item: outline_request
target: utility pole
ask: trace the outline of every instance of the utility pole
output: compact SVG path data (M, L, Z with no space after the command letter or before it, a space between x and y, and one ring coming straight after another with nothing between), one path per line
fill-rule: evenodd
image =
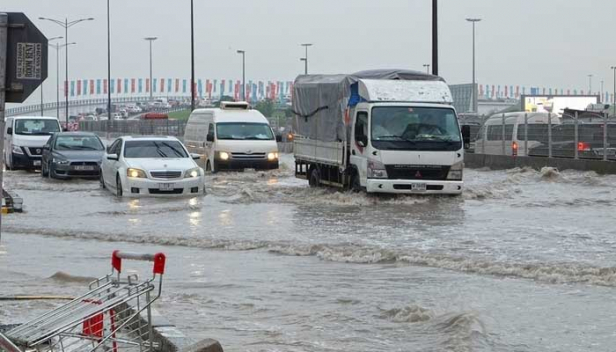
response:
M467 18L466 20L472 23L472 78L473 100L473 112L477 114L478 108L478 94L476 82L476 76L475 43L475 24L482 20L478 18Z
M438 0L432 0L432 71L433 75L438 75Z
M0 140L0 158L4 159L4 149L5 113L6 87L5 87L7 79L6 65L7 57L8 35L8 14L4 13L0 13L0 136L2 136L2 140ZM3 167L0 167L0 193L2 197L4 196L3 191ZM1 239L1 232L2 216L0 213L0 241ZM6 163L3 161L2 166Z
M613 71L614 75L614 79L613 83L614 85L613 90L612 103L615 104L616 104L616 66L611 66L611 68ZM616 110L615 109L614 114L616 114Z

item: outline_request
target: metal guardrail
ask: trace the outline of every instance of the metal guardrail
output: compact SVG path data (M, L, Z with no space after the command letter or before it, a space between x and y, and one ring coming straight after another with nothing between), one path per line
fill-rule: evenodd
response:
M34 113L39 113L41 110L41 104L34 104L32 105L27 105L6 109L6 116L13 116ZM100 98L96 99L89 99L69 100L69 107L81 107L88 106L107 105L107 98ZM118 97L112 98L112 104L123 103L128 103L145 102L150 101L150 96L136 96L134 97ZM43 111L55 110L56 108L65 109L66 105L66 101L62 101L59 105L55 102L51 103L43 103ZM164 98L171 100L183 100L187 98L186 96L165 96ZM161 97L153 97L155 99Z

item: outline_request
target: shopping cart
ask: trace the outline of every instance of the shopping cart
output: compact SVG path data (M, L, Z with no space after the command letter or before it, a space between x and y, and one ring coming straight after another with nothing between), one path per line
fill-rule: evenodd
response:
M17 352L39 351L44 352L118 351L123 350L145 352L157 350L160 344L155 341L152 325L151 304L160 297L166 257L161 253L151 255L114 251L112 255L112 268L111 273L89 284L89 292L33 320L0 334L0 351ZM153 265L153 274L151 278L140 281L136 274L122 275L122 259L152 261Z

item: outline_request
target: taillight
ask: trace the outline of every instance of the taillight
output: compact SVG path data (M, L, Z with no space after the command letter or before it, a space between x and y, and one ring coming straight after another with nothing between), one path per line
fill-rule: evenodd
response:
M518 143L514 141L513 143L512 141L512 154L513 156L517 156L518 154Z
M582 142L578 142L577 147L578 151L590 151L590 144L588 143Z

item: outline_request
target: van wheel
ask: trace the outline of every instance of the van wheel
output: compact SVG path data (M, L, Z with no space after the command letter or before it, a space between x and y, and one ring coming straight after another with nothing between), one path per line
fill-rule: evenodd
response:
M313 168L310 174L309 181L309 186L315 188L320 186L320 174L318 169L317 168Z
M117 175L116 180L116 196L118 197L122 197L123 195L123 190L121 180L119 175Z
M359 193L361 190L361 185L359 176L357 172L355 172L352 176L351 180L350 187L351 192L355 193Z

